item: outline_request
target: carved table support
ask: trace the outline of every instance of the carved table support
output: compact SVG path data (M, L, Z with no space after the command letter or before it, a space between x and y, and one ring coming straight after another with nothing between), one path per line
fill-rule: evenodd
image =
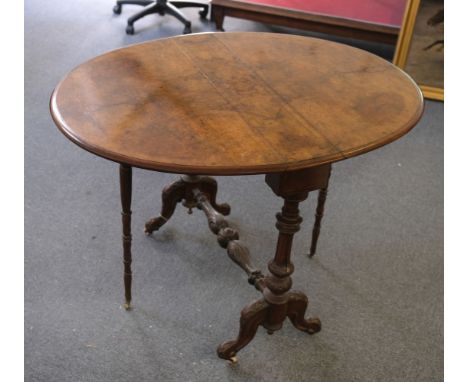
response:
M121 164L120 167L120 187L122 211L122 226L123 230L122 234L123 248L124 278L125 296L124 308L128 311L131 307L131 292L132 276L131 265L132 261L131 246L131 242L132 238L131 233L131 208L132 186L132 167Z
M299 215L299 203L307 198L309 191L318 190L326 190L331 169L330 165L292 172L266 175L265 180L276 194L284 199L284 204L280 213L276 215L277 220L276 227L279 232L275 256L268 265L269 275L265 277L252 263L249 251L239 240L239 233L229 225L223 215L229 214L231 208L226 204L216 204L217 184L213 178L189 175L185 175L179 180L164 188L162 199L162 207L160 216L147 222L144 229L148 234L160 228L172 215L177 204L183 201L183 205L189 209L189 214L194 206L203 211L207 217L210 230L216 235L219 245L226 249L229 257L247 273L249 282L261 292L263 296L245 307L241 313L239 334L235 340L226 342L219 346L217 352L219 357L234 361L237 352L247 345L254 337L259 326L265 327L269 334L281 329L285 319L288 318L296 328L309 334L313 334L321 330L321 324L318 318L306 319L305 314L309 300L302 292L290 291L292 284L291 274L295 270L290 258L294 234L299 231L302 219ZM317 209L317 218L314 231L313 246L316 244L325 199L322 191Z
M173 214L178 203L183 200L183 205L188 208L189 215L192 212L192 208L196 207L197 203L194 198L193 191L196 188L206 194L214 209L224 215L229 215L230 211L230 207L227 203L217 204L216 200L217 192L217 183L215 179L207 176L184 175L180 179L164 188L162 195L162 203L161 212L159 216L148 221L145 225L145 233L149 235L153 232L159 230L170 218Z
M208 224L211 231L216 234L219 245L223 248L227 249L228 256L239 266L245 271L248 276L248 282L256 287L258 290L263 291L264 287L264 277L260 270L253 266L248 248L239 241L239 235L236 229L231 228L226 220L221 214L216 211L209 201L208 196L196 188L194 191L194 196L197 203L197 207L205 213L208 219Z
M265 327L270 335L282 327L284 320L288 317L296 328L311 334L318 332L322 328L319 318L308 319L304 317L308 301L306 296L300 292L289 292L292 285L291 275L294 271L294 267L290 259L293 236L299 229L302 219L299 215L298 204L307 198L307 191L289 195L284 195L284 205L281 212L277 214L277 222L276 226L279 231L276 253L274 259L267 265L270 273L266 278L262 298L246 306L241 313L239 333L237 339L223 343L217 348L218 356L235 362L236 353L248 344L253 338L259 326Z

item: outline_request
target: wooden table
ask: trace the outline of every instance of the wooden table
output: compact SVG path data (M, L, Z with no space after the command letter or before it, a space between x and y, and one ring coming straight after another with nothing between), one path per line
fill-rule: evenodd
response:
M132 167L182 174L181 178L163 189L161 214L146 223L145 232L150 234L167 223L179 202L189 209L198 208L207 215L209 227L231 259L247 273L249 282L263 295L242 310L238 338L219 345L218 354L221 358L235 360L236 353L251 341L261 324L270 333L279 330L287 316L295 327L310 334L318 332L321 326L319 319L304 319L308 301L302 292L290 291L294 267L290 259L293 237L301 223L298 206L314 190L322 190L321 197L323 202L332 163L373 150L402 136L418 122L423 110L423 100L420 90L404 72L379 57L351 47L322 40L289 35L258 33L208 33L158 40L118 49L88 61L70 72L58 85L51 98L50 109L56 125L70 140L92 153L119 163L122 210L124 273L126 308L131 308L131 215ZM224 216L229 214L230 206L216 202L217 183L210 175L241 175L266 174L265 181L275 194L284 199L284 206L276 216L279 234L274 259L269 262L266 276L252 263L248 249L239 239L239 233L229 225ZM319 203L318 215L323 211L323 204Z
M246 19L255 21L339 36L391 44L396 44L406 5L407 0L390 0L384 1L366 0L236 0L212 0L211 18L216 24L217 30L223 30L224 16Z

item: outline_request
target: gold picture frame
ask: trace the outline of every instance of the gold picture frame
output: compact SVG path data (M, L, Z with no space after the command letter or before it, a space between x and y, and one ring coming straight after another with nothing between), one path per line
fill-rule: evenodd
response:
M429 24L430 21L426 18L421 21L421 15L422 11L427 12L426 8L430 6L434 7L438 0L408 0L403 21L399 35L393 61L394 64L406 71L415 79L426 98L443 101L444 99L443 74L443 54L440 50L443 46L443 32L436 28L439 26L433 24ZM437 70L437 77L442 76L442 84L439 77L435 82L438 84L432 84L430 79L427 79L428 69L427 71L428 62L424 62L425 68L426 79L418 78L418 74L414 68L417 64L416 60L413 56L419 55L420 60L424 59L421 48L416 55L411 52L413 45L421 45L421 39L431 38L426 35L436 33L442 36L442 39L436 40L436 42L425 47L424 51L428 50L438 43L437 53L433 49L430 54L436 67L432 70ZM438 21L438 25L443 24L443 1L440 1L442 9L442 22ZM408 68L408 58L410 57L413 73ZM417 30L420 34L415 36L415 29L416 23L418 23ZM438 53L439 58L435 60L433 58ZM425 6L421 11L421 2ZM423 28L426 28L425 33L421 33ZM414 44L414 39L420 39ZM440 61L440 53L442 56L442 63ZM442 73L440 73L440 66L442 65Z

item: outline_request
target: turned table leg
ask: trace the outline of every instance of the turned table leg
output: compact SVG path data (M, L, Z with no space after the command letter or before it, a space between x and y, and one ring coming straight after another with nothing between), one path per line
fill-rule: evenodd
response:
M307 297L300 292L288 293L292 285L292 281L291 276L294 270L290 257L294 234L299 231L302 219L299 215L299 203L307 198L308 193L304 192L290 195L284 195L284 205L281 212L277 214L277 220L276 227L279 233L276 251L274 259L269 263L268 268L270 272L266 279L266 287L263 293L265 300L270 303L270 310L268 318L264 325L270 332L281 329L284 320L286 316L290 318L293 323L297 328L311 334L320 331L320 321L316 319L305 320L304 316L307 305Z
M331 174L331 165L328 165L328 173L319 172L318 180L318 184L322 183L319 189L314 225L312 233L312 238L309 256L310 257L314 256L316 252L318 239L319 237L321 226L321 221L323 217L324 212L324 208L327 196L329 179Z
M324 207L326 200L328 190L327 188L323 188L319 190L318 199L318 203L316 208L315 221L312 234L312 239L311 246L309 254L309 258L315 255L316 251L318 238L320 233L321 226L321 222L323 215L324 211Z
M122 230L123 252L124 274L125 300L124 308L128 310L131 308L131 291L132 277L131 264L132 260L131 247L131 242L132 238L131 233L131 208L132 186L132 168L131 166L120 164L120 187L122 211Z

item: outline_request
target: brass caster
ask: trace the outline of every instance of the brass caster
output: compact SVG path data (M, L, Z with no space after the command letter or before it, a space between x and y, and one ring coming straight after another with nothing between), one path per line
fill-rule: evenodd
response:
M229 358L228 360L231 364L235 365L233 364L237 364L238 360L239 359L235 356L233 356Z
M153 233L145 228L144 229L144 234L147 236L149 236Z
M125 302L123 306L126 311L128 311L132 310L132 306L131 308L130 302Z
M273 330L267 330L267 334L271 335L275 332Z

